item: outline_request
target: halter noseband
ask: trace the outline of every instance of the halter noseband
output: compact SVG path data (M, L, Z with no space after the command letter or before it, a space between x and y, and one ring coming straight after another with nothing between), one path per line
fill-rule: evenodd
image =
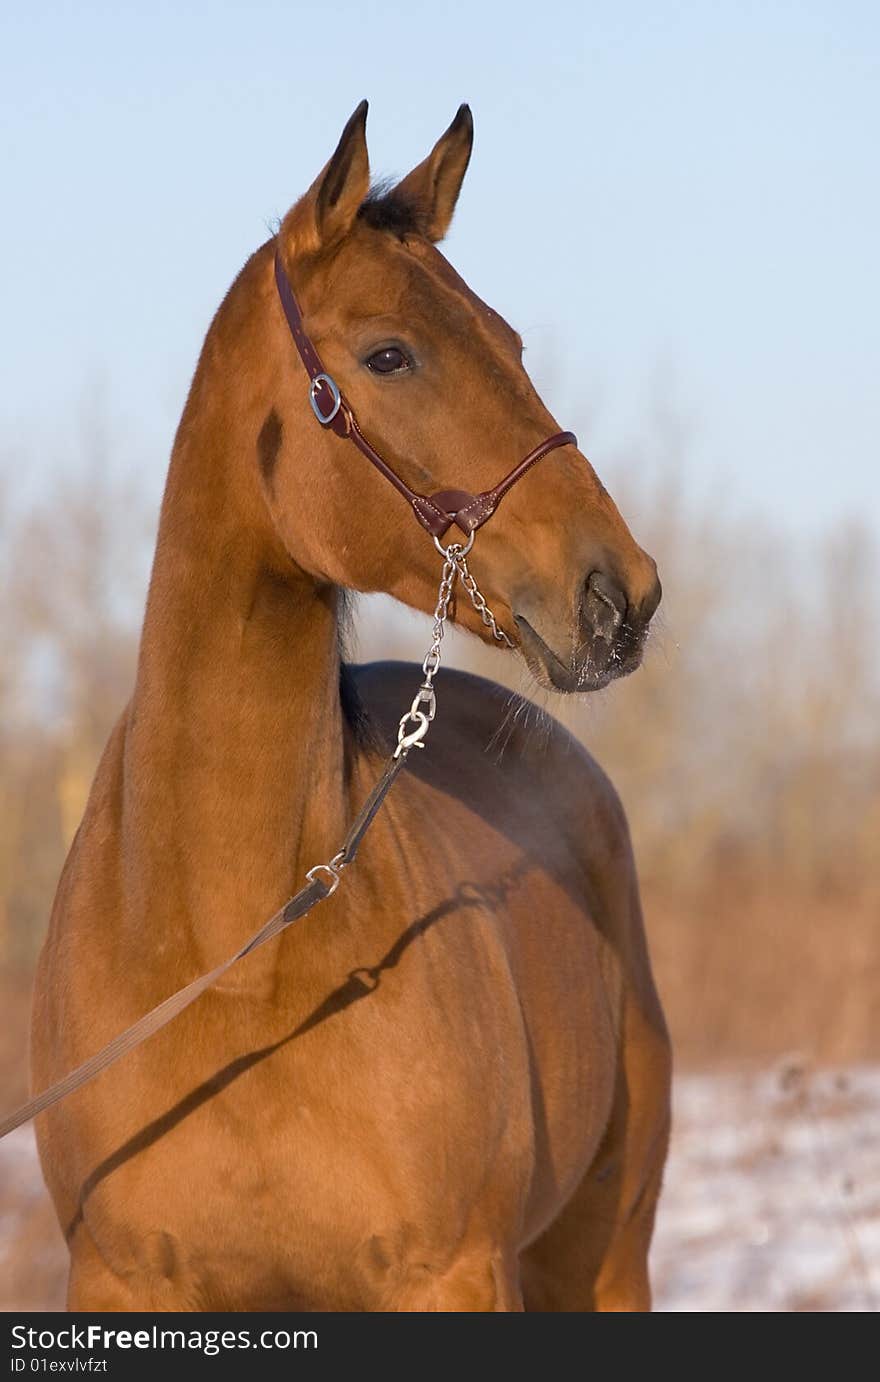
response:
M412 490L364 436L359 427L352 408L333 379L327 372L304 326L301 312L277 250L275 260L275 277L279 295L296 347L310 379L309 400L315 416L321 425L354 442L361 452L410 504L420 524L436 539L441 539L454 522L467 537L471 535L491 517L503 497L532 466L558 447L578 444L575 436L570 430L553 434L537 446L494 488L476 495L462 490L445 490L428 497Z

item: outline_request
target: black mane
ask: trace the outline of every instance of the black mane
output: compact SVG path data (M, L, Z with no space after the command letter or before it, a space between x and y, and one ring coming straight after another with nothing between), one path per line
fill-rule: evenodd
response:
M348 661L349 649L355 642L354 619L354 608L355 598L354 593L339 586L337 590L338 645L340 657L339 694L344 719L353 733L358 747L378 753L387 752L389 747L385 742L379 728L370 715L359 691L356 668Z
M402 193L399 187L384 181L373 186L358 211L358 217L373 229L392 232L401 239L410 234L421 235L425 230L425 216L423 210L414 199Z

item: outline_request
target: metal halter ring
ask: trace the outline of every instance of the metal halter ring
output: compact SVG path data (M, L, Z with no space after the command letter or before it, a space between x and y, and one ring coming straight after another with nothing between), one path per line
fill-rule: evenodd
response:
M309 390L309 400L314 414L319 422L325 426L332 422L341 407L341 393L335 381L326 373L320 373L313 378ZM333 398L333 406L331 411L326 415L321 412L317 402L316 396L318 388L321 384L325 384L329 389Z
M463 546L457 543L451 543L448 548L444 548L436 535L433 535L434 544L439 554L447 560L453 560L468 554L473 546L475 537L475 529L471 529L466 544ZM450 554L453 548L455 548L454 556Z

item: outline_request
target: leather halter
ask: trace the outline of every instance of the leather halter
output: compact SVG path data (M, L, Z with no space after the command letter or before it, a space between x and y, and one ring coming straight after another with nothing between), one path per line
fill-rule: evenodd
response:
M280 254L275 252L275 278L280 299L298 352L311 381L309 397L313 412L321 425L352 441L364 455L410 504L420 524L437 539L442 537L454 522L466 536L473 533L491 517L503 497L532 466L558 447L577 444L576 436L570 430L553 434L538 445L494 488L476 495L462 490L446 490L427 496L412 490L364 436L359 427L353 410L334 380L326 371L318 353L305 329L301 312L281 261Z

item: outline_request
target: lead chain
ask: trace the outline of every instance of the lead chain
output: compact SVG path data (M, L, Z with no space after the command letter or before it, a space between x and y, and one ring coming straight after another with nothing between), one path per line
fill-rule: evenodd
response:
M422 663L423 680L408 712L403 715L399 723L398 742L394 754L395 758L415 747L422 748L427 731L436 714L436 693L432 684L441 664L441 648L450 602L459 572L457 563L461 558L461 546L452 543L444 552L444 561L434 615L431 646Z
M423 680L408 712L403 715L399 723L398 742L394 754L395 759L413 747L423 748L428 728L436 714L436 694L433 683L441 664L441 647L449 611L449 606L457 578L461 582L484 625L490 629L495 639L511 648L515 646L507 634L499 628L494 617L468 568L465 556L466 548L454 543L439 551L445 556L434 615L432 644L422 663Z
M473 606L479 615L484 625L491 630L493 637L511 649L515 646L512 640L503 630L499 628L492 612L488 607L485 600L468 568L465 556L461 554L456 557L456 565L458 569L462 584L468 595Z

